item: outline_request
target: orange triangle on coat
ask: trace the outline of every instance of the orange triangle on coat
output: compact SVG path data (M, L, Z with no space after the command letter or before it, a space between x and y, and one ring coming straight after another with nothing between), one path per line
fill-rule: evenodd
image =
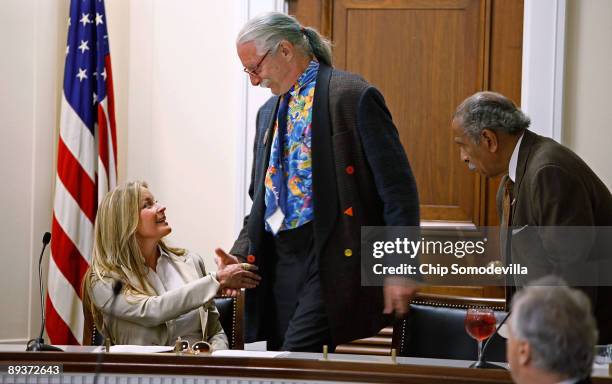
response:
M350 207L344 211L344 215L345 214L349 216L353 216L353 211L352 207Z

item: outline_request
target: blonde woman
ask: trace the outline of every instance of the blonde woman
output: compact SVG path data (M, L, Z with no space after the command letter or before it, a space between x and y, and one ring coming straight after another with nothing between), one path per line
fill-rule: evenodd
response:
M166 219L166 208L157 203L145 182L131 182L116 188L107 194L99 207L94 228L95 237L92 263L83 282L84 305L91 311L97 328L114 344L157 345L173 345L178 337L193 344L199 341L206 341L215 349L228 349L227 338L221 326L213 299L216 294L224 289L254 288L261 278L240 264L229 270L225 269L216 273L206 273L203 258L184 249L168 247L162 239L172 231ZM122 288L113 301L115 281L120 281Z

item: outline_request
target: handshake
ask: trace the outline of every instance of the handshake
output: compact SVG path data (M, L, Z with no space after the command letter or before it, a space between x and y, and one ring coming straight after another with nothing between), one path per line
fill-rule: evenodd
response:
M215 261L218 267L217 278L220 284L221 293L226 296L235 297L239 296L242 288L255 288L259 283L262 277L251 271L258 271L257 266L247 263L240 263L236 257L227 253L218 247L215 251L216 255Z

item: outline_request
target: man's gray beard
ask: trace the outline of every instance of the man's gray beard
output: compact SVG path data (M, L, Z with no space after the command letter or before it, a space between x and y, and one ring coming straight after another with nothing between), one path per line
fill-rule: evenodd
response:
M471 171L475 171L477 168L473 163L469 162L468 165L468 169Z
M270 80L268 79L264 79L260 82L259 86L263 88L270 88Z

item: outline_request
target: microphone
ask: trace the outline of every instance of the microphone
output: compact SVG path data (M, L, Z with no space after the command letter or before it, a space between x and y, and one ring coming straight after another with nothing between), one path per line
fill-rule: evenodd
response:
M43 337L45 325L45 313L43 289L42 268L42 260L44 252L51 239L51 233L45 232L42 239L43 245L39 258L38 267L39 286L39 290L41 306L41 327L39 337L28 341L26 351L58 351L63 352L60 348L50 345L45 344Z
M472 364L470 368L496 369L500 369L507 370L505 367L487 362L485 358L487 348L494 336L499 333L499 331L503 325L510 316L511 312L508 312L496 328L494 333L490 336L483 346L480 355L480 357L477 362Z
M113 284L113 293L112 300L110 306L108 319L108 323L111 324L114 316L114 310L116 299L121 291L124 285L121 280L115 280ZM96 366L93 382L93 384L97 384L99 375L100 375L101 369L104 359L105 353L99 352L97 357ZM106 335L106 337L110 337L110 335Z

